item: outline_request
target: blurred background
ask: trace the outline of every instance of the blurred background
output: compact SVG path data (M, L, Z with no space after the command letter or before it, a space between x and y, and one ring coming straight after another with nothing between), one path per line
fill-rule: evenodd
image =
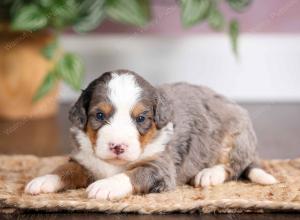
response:
M11 154L33 154L45 156L69 153L72 149L69 139L68 109L88 83L106 71L117 69L130 69L140 74L155 85L180 81L184 81L208 86L236 101L249 110L259 139L259 152L263 158L294 158L300 155L300 87L300 21L300 1L296 0L181 0L177 1L173 0L90 0L80 1L44 0L40 1L20 0L2 0L0 6L0 153Z

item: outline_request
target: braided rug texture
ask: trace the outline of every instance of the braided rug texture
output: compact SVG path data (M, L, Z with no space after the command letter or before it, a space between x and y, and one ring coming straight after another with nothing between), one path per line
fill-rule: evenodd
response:
M48 173L56 167L67 161L67 157L62 156L41 158L35 156L21 155L8 156L4 155L0 155L0 212L8 212L34 210L40 210L49 212L60 211L85 211L119 213L132 212L145 214L156 213L185 212L198 212L209 213L213 212L226 213L257 212L281 212L295 211L300 212L300 159L288 160L277 160L263 161L263 166L278 179L280 183L270 186L262 186L245 181L233 182L228 182L224 184L212 187L204 188L195 188L188 186L179 187L174 191L162 193L155 193L141 196L136 195L117 201L97 201L93 199L88 199L84 189L70 190L64 192L32 196L23 193L24 188L26 183L34 177Z

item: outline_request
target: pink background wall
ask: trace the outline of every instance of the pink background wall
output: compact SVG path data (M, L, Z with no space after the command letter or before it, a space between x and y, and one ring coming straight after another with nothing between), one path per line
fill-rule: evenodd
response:
M120 68L135 70L154 83L159 84L167 82L186 81L198 84L204 84L236 100L251 101L300 101L300 92L299 88L300 82L300 64L299 60L300 54L300 0L253 0L252 5L243 13L235 13L229 9L227 4L223 4L221 9L227 19L235 17L240 21L242 32L255 34L245 35L240 38L238 59L232 54L230 41L227 34L208 35L213 31L204 24L200 24L187 30L183 29L180 20L180 12L175 0L148 0L152 2L153 12L152 22L146 28L137 28L106 21L94 33L81 36L72 34L62 36L62 44L66 50L73 51L79 54L85 62L87 75L86 82L88 82L102 72ZM68 100L73 100L78 97L64 86L62 98ZM224 2L227 0L218 0Z
M257 33L255 32L270 33L278 32L283 33L300 33L300 0L253 0L252 4L242 13L236 13L229 9L227 4L222 4L221 9L224 13L226 18L237 18L240 22L241 30L244 32ZM117 24L110 21L106 21L95 31L101 33L119 33L150 34L173 35L193 34L202 33L208 33L212 32L206 24L200 24L188 29L182 28L180 21L180 14L178 6L175 4L175 0L152 0L152 6L153 18L150 24L144 28L136 28L120 24Z

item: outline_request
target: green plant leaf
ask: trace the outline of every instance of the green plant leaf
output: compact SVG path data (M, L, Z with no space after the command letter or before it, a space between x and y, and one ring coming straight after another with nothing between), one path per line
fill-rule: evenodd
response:
M35 0L36 4L38 4L45 9L48 9L48 11L50 7L51 7L55 1L53 0Z
M34 97L33 98L33 102L37 102L38 101L46 95L47 95L50 90L52 89L55 84L56 80L57 80L55 74L53 72L49 72L44 79L42 83L38 89Z
M12 29L15 30L33 31L36 30L46 27L48 21L47 17L43 12L38 6L33 4L30 4L20 8L13 18L12 21Z
M106 12L109 17L119 22L139 26L143 26L149 22L150 18L150 10L149 1L147 0L129 0L131 1L125 0L110 0L106 2Z
M253 0L227 0L227 1L232 9L236 11L241 11L247 7L252 1Z
M10 14L13 15L17 13L20 9L21 8L24 6L24 1L22 0L15 0L14 2L13 0L10 8Z
M58 43L57 39L55 39L53 40L46 45L46 46L42 48L41 52L44 57L49 60L53 59L54 56L56 51L58 48Z
M48 15L50 21L50 25L57 29L60 29L73 24L75 22L79 15L79 5L76 0L53 0L53 2L51 5Z
M220 11L217 8L213 7L210 10L209 15L207 19L208 19L208 23L210 27L216 30L218 30L218 31L223 29L224 27L225 21L224 23L224 18Z
M180 0L181 14L181 18L182 22L185 27L189 27L197 23L202 21L208 16L211 2L210 0Z
M96 28L103 20L105 16L104 9L104 5L105 1L103 0L86 0L81 3L79 7L80 8L80 12L79 18L77 22L73 27L75 31L80 32L86 32Z
M232 49L233 51L237 56L238 52L238 40L239 30L239 26L238 21L234 19L234 20L231 21L229 25L229 33L231 41Z
M76 90L80 90L83 76L83 64L81 60L77 55L70 53L66 53L58 62L55 69L55 73L60 77L70 86L74 89Z

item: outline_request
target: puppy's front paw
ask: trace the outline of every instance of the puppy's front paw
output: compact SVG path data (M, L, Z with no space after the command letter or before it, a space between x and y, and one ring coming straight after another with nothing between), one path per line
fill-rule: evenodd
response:
M200 171L195 177L194 181L195 187L201 186L204 187L220 184L224 183L227 177L227 175L226 170L225 170L223 165L218 165L210 168L207 168Z
M133 187L130 181L130 179L127 175L122 173L105 179L99 180L93 183L87 188L88 198L94 198L100 200L112 200L119 199L123 198L132 193L133 189Z
M25 193L32 194L49 193L56 192L61 189L62 189L63 185L59 176L57 175L52 175L48 174L50 175L46 175L35 178L28 183L25 188Z

